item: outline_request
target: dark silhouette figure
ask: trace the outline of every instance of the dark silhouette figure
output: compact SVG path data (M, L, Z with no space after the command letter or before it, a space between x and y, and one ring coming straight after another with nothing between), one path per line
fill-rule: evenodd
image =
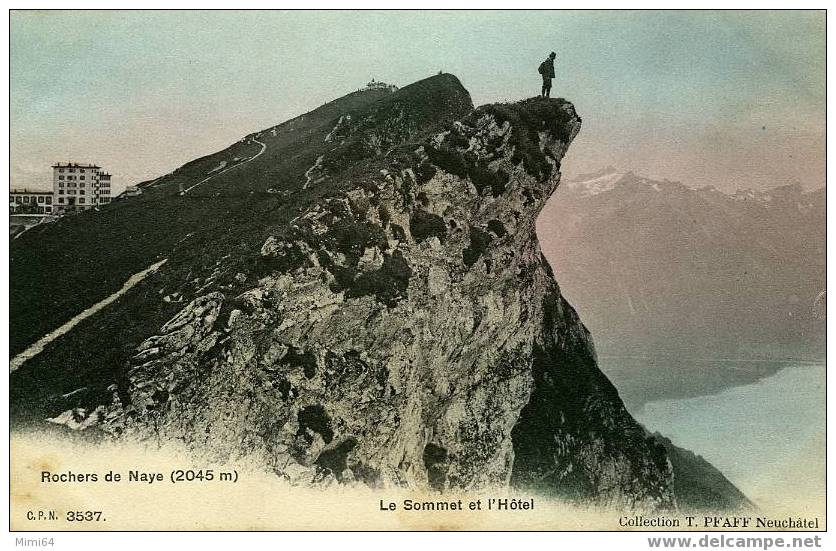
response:
M538 71L542 76L543 80L541 95L549 98L552 84L552 80L555 76L554 65L554 61L556 57L556 52L551 52L547 59L540 64Z

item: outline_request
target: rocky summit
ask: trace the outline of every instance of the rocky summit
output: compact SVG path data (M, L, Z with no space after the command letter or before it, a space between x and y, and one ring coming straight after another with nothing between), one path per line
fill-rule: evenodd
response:
M576 502L663 510L688 507L698 494L701 507L738 507L748 502L702 458L671 462L675 447L657 435L649 435L627 412L615 388L599 370L590 334L562 295L537 241L535 220L560 181L560 162L582 123L569 101L543 98L473 108L469 95L453 75L439 75L396 91L389 88L359 92L259 134L143 186L145 194L113 206L131 213L153 197L177 217L149 223L141 239L153 244L128 258L118 250L100 260L137 269L165 257L168 262L100 316L118 339L101 334L94 321L78 326L12 374L13 412L18 420L49 417L53 424L117 437L179 442L218 461L247 458L296 484L348 483L439 491L511 486ZM103 233L119 231L120 223L103 212L89 215ZM216 209L223 202L225 216L200 219L194 209ZM79 359L71 376L58 360L62 355ZM710 478L715 499L706 501L698 485ZM28 232L21 246L38 248L38 232ZM703 478L676 472L699 462ZM84 306L82 299L62 309L64 319Z

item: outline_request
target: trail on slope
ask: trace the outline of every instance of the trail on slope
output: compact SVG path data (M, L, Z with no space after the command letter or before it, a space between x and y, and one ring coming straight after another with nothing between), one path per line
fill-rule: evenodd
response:
M230 170L244 165L252 161L262 155L267 148L267 145L255 138L252 138L252 141L261 145L261 150L254 156L242 162L225 168L207 177L184 190L184 194L199 186L215 177L216 177Z
M321 166L322 161L324 156L320 155L316 160L314 165L309 168L305 173L306 181L301 188L304 190L309 186L312 181L312 176L314 171Z
M79 323L115 301L150 274L160 268L168 259L164 259L131 276L124 284L121 289L77 315L57 329L47 334L25 350L13 358L10 362L10 374L16 370L27 361L42 352L46 345L68 332Z
M25 228L24 230L16 234L12 239L17 239L22 235L31 229L44 223L47 218L48 217L42 217L37 223Z

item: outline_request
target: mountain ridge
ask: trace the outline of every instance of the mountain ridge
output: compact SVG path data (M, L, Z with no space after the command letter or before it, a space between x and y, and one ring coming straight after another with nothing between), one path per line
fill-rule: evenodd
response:
M628 184L643 183L647 184L654 188L667 185L703 193L714 193L743 200L749 199L764 202L770 202L773 195L783 196L790 195L815 195L827 191L825 186L806 188L797 183L778 183L768 188L760 189L745 187L737 188L732 191L725 191L712 185L707 185L695 187L679 180L659 179L643 175L632 170L621 171L611 165L595 171L577 175L571 178L566 178L563 187L582 191L589 195L595 192L612 191L623 182ZM602 181L612 184L600 189L596 184Z
M158 251L139 250L133 259L114 251L113 264L165 256L169 261L111 307L83 323L12 374L12 414L17 424L52 422L122 438L182 441L195 451L221 461L247 455L295 484L362 483L373 487L402 486L440 491L510 485L577 502L665 510L689 506L687 495L677 497L668 452L628 414L614 387L596 366L596 353L588 331L562 295L537 241L535 220L560 180L560 162L582 121L567 100L539 98L473 108L470 97L455 77L441 74L350 109L300 116L295 123L251 134L227 150L201 158L144 187L149 191L115 209L130 213L159 200L160 208L145 225L145 242L166 237ZM105 232L125 231L106 216L92 219ZM56 238L44 229L26 242L32 247ZM156 227L167 215L183 213L186 219ZM180 196L180 185L195 190ZM205 222L207 212L222 219Z
M649 400L695 396L758 380L794 360L816 360L824 357L825 251L826 189L805 190L795 185L777 186L769 190L728 193L608 169L562 185L545 209L538 228L547 255L567 296L572 300L595 335L603 369L612 377L632 408ZM736 359L735 371L727 368Z

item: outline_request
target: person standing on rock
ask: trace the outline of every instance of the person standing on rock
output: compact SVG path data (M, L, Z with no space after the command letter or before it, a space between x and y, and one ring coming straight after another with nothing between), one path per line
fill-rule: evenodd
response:
M554 65L554 60L556 57L556 52L551 52L545 61L540 64L538 71L542 76L543 82L542 87L541 96L545 97L549 97L552 84L552 80L555 76Z

